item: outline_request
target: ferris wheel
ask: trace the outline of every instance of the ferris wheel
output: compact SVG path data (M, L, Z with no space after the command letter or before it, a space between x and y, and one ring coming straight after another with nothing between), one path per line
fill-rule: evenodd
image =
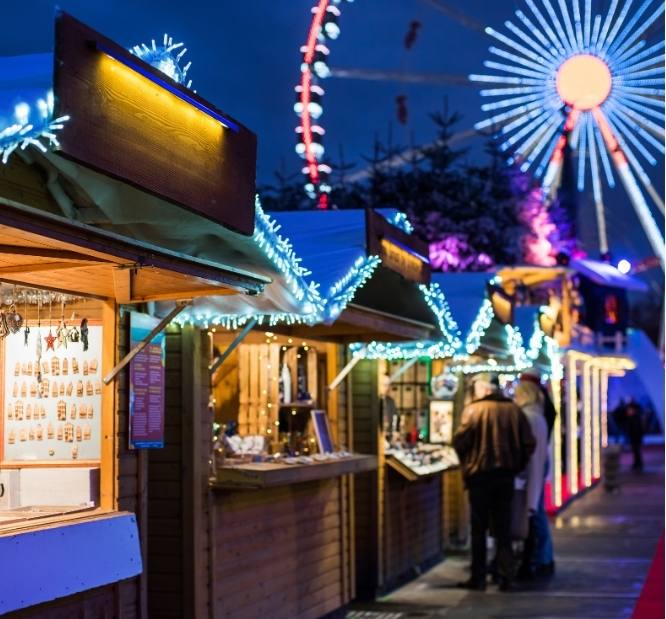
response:
M555 0L529 0L520 0L523 9L514 11L518 22L505 21L506 33L484 27L441 0L420 0L447 14L464 26L491 36L497 43L488 49L494 58L484 63L490 74L475 74L468 77L440 76L435 81L440 84L481 86L482 110L489 116L475 125L475 130L494 130L500 139L500 149L511 154L512 161L541 180L546 196L553 196L561 182L566 149L577 154L577 189L583 192L591 179L601 252L609 251L602 191L602 172L610 189L615 186L614 167L640 220L653 251L664 265L664 238L640 185L663 216L665 206L643 165L657 165L655 154L664 154L664 38L651 44L647 42L660 24L665 5L658 0L645 0L639 4L629 0L611 0L607 10L593 14L593 0ZM305 190L321 208L328 208L329 176L331 169L324 156L323 102L325 93L321 83L329 77L369 77L363 70L337 71L331 68L329 43L340 35L339 19L344 5L353 0L319 0L312 10L312 18L302 53L301 75L296 90L295 111L299 118L297 152L304 160ZM377 72L368 79L383 79ZM392 73L384 73L385 79L393 79Z

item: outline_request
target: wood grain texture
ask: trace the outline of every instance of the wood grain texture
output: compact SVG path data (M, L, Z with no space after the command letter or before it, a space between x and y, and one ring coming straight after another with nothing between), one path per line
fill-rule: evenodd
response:
M132 69L99 50L99 45L112 51L113 55L168 83L172 90L184 93L210 108L214 107L191 93L122 48L65 13L59 13L56 20L55 77L56 116L68 114L71 118L59 135L62 154L78 162L179 204L216 222L248 235L253 233L256 154L256 136L240 124L238 132L225 128L218 121Z

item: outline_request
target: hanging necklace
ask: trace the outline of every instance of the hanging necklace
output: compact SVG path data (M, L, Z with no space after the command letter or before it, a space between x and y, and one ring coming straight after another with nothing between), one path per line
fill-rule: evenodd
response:
M24 340L24 346L27 347L29 338L30 330L28 323L28 306L27 291L24 291L24 313L25 317Z

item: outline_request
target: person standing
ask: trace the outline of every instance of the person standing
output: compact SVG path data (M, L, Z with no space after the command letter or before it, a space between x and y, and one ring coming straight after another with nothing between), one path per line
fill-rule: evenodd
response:
M534 520L530 520L530 525L534 526L533 551L531 563L534 575L549 577L554 574L555 568L553 545L548 518L545 508L545 480L548 475L550 465L548 455L548 448L557 412L548 391L541 382L539 370L529 369L520 375L520 385L527 383L532 383L538 388L543 399L543 414L547 428L547 434L544 469L541 493L536 514Z
M513 564L511 542L511 509L515 476L524 469L535 447L535 440L525 414L509 399L503 396L490 374L482 373L473 378L473 400L463 411L461 424L454 434L453 445L459 458L463 476L469 495L471 518L472 556L471 579L458 584L462 588L483 591L486 586L487 562L486 538L491 517L497 546L497 562L500 590L506 591L510 590L513 573Z
M529 520L529 533L525 542L522 560L518 575L522 578L532 578L536 572L538 565L536 552L539 534L543 537L543 532L539 531L541 523L537 522L540 504L543 500L544 485L548 456L548 429L546 419L544 415L544 397L540 389L534 382L521 380L516 387L514 395L514 401L526 415L536 442L535 450L530 457L526 470L526 489L527 497L526 502ZM546 535L550 536L546 518Z
M633 452L633 462L632 471L643 471L642 445L644 433L644 425L643 412L641 406L632 398L630 398L625 408L625 417L624 421L625 431Z

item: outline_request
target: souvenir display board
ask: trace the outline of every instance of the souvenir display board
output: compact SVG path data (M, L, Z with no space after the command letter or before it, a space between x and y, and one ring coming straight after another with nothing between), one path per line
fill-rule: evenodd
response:
M102 393L101 369L102 326L87 326L86 346L83 340L63 343L54 337L54 329L48 326L33 326L27 331L8 335L2 342L3 357L2 460L6 462L19 461L51 462L84 460L95 461L100 460L101 430L100 426Z

